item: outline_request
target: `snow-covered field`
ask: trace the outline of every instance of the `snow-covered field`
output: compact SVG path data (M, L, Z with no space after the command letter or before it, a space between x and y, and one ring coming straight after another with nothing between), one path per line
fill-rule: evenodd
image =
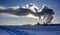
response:
M60 35L60 26L0 26L0 35Z

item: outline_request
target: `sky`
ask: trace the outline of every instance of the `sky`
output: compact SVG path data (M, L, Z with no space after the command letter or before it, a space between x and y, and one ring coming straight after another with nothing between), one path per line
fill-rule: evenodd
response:
M3 7L8 7L6 8L10 7L14 7L17 6L21 7L27 4L32 3L37 5L35 6L39 6L37 7L41 8L43 4L47 4L48 5L52 8L53 8L53 9L55 13L55 18L54 22L56 23L60 23L60 0L0 0L0 8ZM21 17L14 17L4 16L0 16L0 25L15 25L28 24L36 24L37 20L38 19L33 18Z

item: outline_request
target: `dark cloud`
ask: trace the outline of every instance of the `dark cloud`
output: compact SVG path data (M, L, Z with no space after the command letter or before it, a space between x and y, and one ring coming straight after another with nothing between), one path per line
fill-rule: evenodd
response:
M24 16L28 15L29 14L33 14L34 12L32 10L23 8L20 8L16 10L18 11L14 13L15 15Z
M31 13L32 15L33 13L30 9L20 8L19 8L15 10L11 8L7 8L9 9L0 9L0 13L7 13L16 15L21 16L25 16Z
M41 11L42 12L37 12L36 16L37 15L41 20L40 16L44 16L43 19L43 23L50 23L52 20L54 16L52 16L56 14L54 13L53 9L49 8L48 6L44 6Z
M29 14L34 14L32 15L36 16L40 18L40 15L41 17L43 14L44 18L42 19L47 21L43 21L46 23L50 23L53 18L52 14L53 16L55 14L53 10L53 9L50 8L46 6L44 6L42 10L40 11L42 12L34 12L28 8L19 8L15 10L11 8L5 9L0 9L0 13L8 13L20 16L25 16ZM36 10L36 9L35 8L35 10ZM47 15L48 15L48 16L47 17ZM49 19L47 19L47 18L48 18Z
M16 12L16 10L11 9L13 8L9 8L7 9L0 9L0 13L11 13L11 14Z

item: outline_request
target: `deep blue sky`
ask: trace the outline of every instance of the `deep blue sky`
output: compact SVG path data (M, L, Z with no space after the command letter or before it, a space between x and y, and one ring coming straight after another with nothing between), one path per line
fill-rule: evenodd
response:
M0 0L0 6L10 7L15 6L24 6L26 4L32 3L36 4L40 9L44 3L45 4L52 6L51 7L51 9L52 7L55 13L56 19L59 20L60 20L60 0ZM1 21L1 20L0 19L0 21Z

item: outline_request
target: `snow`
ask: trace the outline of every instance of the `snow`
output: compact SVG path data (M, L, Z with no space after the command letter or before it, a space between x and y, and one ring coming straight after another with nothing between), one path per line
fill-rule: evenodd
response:
M0 35L60 35L60 26L0 26Z

